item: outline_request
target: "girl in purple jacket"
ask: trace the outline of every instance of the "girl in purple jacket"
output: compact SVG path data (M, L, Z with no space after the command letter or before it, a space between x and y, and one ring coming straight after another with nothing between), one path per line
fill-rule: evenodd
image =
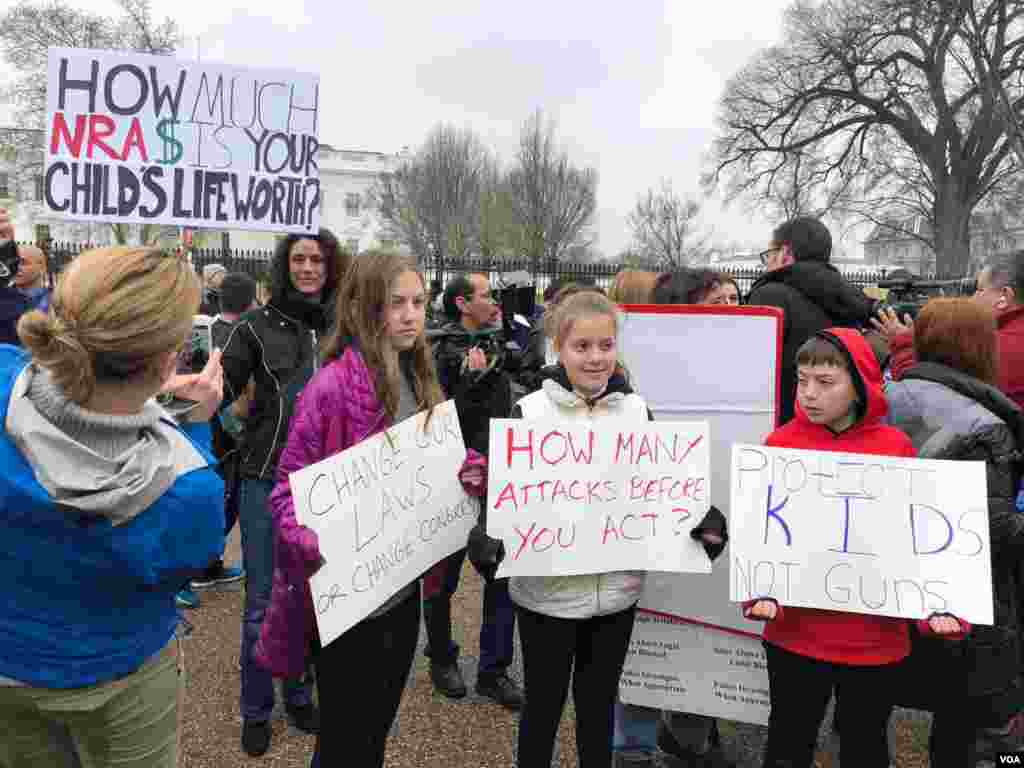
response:
M324 366L305 388L297 404L286 446L278 463L277 483L270 500L277 531L273 593L256 653L258 660L277 675L286 677L300 670L308 647L313 646L322 723L311 768L348 764L369 768L383 765L387 735L395 718L415 652L420 622L420 600L417 580L403 588L376 611L325 647L319 648L308 580L323 563L315 532L297 522L288 475L346 449L419 412L441 403L443 398L424 333L427 296L425 281L412 262L396 253L361 254L349 270L337 295L337 328L323 349ZM354 691L358 697L358 706L352 706Z

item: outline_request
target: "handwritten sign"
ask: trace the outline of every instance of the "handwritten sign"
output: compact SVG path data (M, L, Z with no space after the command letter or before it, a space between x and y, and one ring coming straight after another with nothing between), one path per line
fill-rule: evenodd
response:
M48 55L46 162L43 191L48 208L68 219L294 232L316 231L319 226L320 188L318 164L319 81L316 76L271 70L248 69L155 56L76 49L51 48Z
M314 605L322 643L327 644L357 623L440 560L466 546L467 537L478 516L477 502L465 495L457 476L466 454L454 403L450 401L436 407L425 429L425 411L338 454L289 475L298 519L317 533L326 564L311 578Z
M983 462L939 461L735 445L732 453L730 571L731 598L736 602L769 595L785 605L908 618L924 618L935 612L948 612L978 624L993 624L993 597L985 467Z
M636 618L620 684L620 695L623 702L660 709L694 713L767 726L770 710L769 682L764 650L760 639L692 624L676 618L640 612Z
M709 506L708 424L704 423L631 423L602 427L521 420L491 420L488 511L488 535L504 540L506 555L497 575L570 575L633 569L708 573L711 564L701 545L689 537L691 529L701 521Z

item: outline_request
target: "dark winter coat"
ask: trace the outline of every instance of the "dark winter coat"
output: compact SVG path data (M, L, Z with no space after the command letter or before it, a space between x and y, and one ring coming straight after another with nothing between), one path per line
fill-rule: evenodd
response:
M780 425L793 418L796 389L796 355L801 345L818 332L831 327L858 327L866 323L873 313L874 301L846 280L836 268L827 262L804 260L764 274L753 284L747 304L779 307L784 310L784 331L780 389Z
M891 382L885 387L890 406L889 422L909 434L921 458L986 462L995 612L995 626L976 626L964 643L942 645L932 649L950 665L958 664L966 675L971 705L981 721L999 725L1024 708L1024 693L1019 668L1019 622L1015 575L1016 567L1024 555L1024 516L1016 512L1014 503L1018 485L1020 449L1024 442L1024 416L1019 408L999 390L960 371L936 363L924 362L911 367L899 382Z
M468 350L480 343L481 335L466 331L459 323L450 323L442 328L435 338L434 355L440 383L446 397L455 401L465 445L486 456L489 437L489 423L491 418L508 418L513 407L511 379L502 367L503 355L494 353L488 355L489 366L481 371L470 370L465 363Z
M222 360L225 384L225 405L242 395L251 378L255 383L255 396L251 403L242 450L242 477L272 480L277 461L287 438L290 419L296 398L319 367L319 346L333 324L333 295L337 286L329 280L322 292L323 300L318 303L307 300L291 286L287 254L276 260L272 267L272 294L267 306L245 313L232 330L225 345Z

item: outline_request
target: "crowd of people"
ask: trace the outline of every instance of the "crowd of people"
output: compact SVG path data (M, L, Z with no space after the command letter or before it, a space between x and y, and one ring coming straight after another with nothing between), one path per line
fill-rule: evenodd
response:
M558 422L649 421L643 388L620 362L618 336L622 304L737 305L742 297L735 279L710 269L622 270L608 291L580 283L553 284L515 341L497 332L504 322L487 274L456 276L438 298L444 321L428 328L429 287L415 262L395 252L369 252L352 259L328 230L282 238L272 259L270 298L260 304L253 279L210 264L199 278L186 259L154 248L102 247L79 255L51 286L42 250L16 246L9 216L0 210L0 263L13 266L0 290L0 521L0 575L14 595L0 621L0 766L4 768L169 767L176 765L185 662L177 638L181 608L199 608L195 589L246 579L240 634L241 751L258 758L270 748L275 677L283 679L284 707L293 726L317 736L311 766L382 766L424 622L432 685L444 697L467 696L450 614L467 558L484 582L477 694L520 713L514 763L521 768L549 768L567 696L572 689L579 766L609 768L617 761L654 764L667 753L681 766L730 767L715 718L622 705L617 693L646 573L634 571L555 577L496 578L505 545L487 535L485 503L464 548L391 595L379 608L328 645L320 645L309 581L326 561L316 534L298 521L288 475L453 399L468 453L458 476L468 495L486 499L489 422L496 417ZM1019 611L1024 603L1024 515L1020 501L1024 418L1024 251L984 267L975 296L933 299L913 318L898 315L847 282L831 264L831 234L816 218L799 217L777 227L761 257L766 269L745 301L783 309L780 415L769 446L986 463L996 624L980 628L950 614L904 619L784 606L764 596L736 608L763 623L771 701L765 768L810 768L828 702L835 698L841 762L859 768L889 768L887 726L895 705L934 712L929 749L933 768L972 766L985 748L1010 748L1024 711ZM727 520L714 506L691 533L712 560L728 546ZM237 520L241 532L242 567L223 562L224 542ZM524 679L513 679L517 625ZM181 370L182 349L190 349L191 370ZM209 333L196 355L197 327Z

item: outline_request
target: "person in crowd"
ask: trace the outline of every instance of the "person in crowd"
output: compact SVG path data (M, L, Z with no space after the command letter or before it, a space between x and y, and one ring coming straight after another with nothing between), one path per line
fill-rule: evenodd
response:
M48 309L50 297L49 278L45 253L35 246L20 246L16 243L13 223L7 210L0 207L0 344L20 345L17 333L17 322L22 315L35 308L44 312Z
M297 522L288 475L350 447L419 412L429 411L444 401L425 336L426 284L413 261L393 252L370 252L361 254L343 284L337 299L337 326L323 348L324 365L302 393L277 471L277 482L270 501L278 533L274 596L257 650L262 663L281 677L301 673L309 646L314 645L319 704L329 726L319 732L312 767L347 765L378 768L383 765L387 737L395 718L414 656L419 632L420 598L417 580L406 585L369 616L324 647L319 647L308 580L325 561L315 532Z
M177 765L179 702L184 689L182 650L174 639L179 620L173 596L182 583L201 571L223 548L223 485L213 466L208 422L223 398L220 353L213 353L200 375L175 377L177 352L189 335L200 297L200 283L185 261L152 248L114 247L85 251L64 270L47 314L34 309L21 317L17 329L25 350L0 345L0 462L0 516L3 528L0 568L8 593L8 608L0 614L0 765L21 768L62 768L109 765L113 754L134 766L173 768ZM167 387L198 403L178 424L152 398Z
M200 309L200 314L212 316L218 313L220 308L220 294L222 282L228 271L222 264L212 263L203 267L202 273L203 285L203 297Z
M241 449L239 519L246 584L241 651L241 675L242 749L251 756L263 755L269 747L271 736L270 718L275 700L272 675L254 662L252 650L257 639L272 589L274 538L273 521L267 501L272 490L278 458L285 444L295 399L319 367L320 341L331 331L335 292L350 260L329 230L321 229L317 234L290 235L279 242L271 266L272 292L267 305L242 315L230 334L222 356L226 383L225 406L238 399L253 382L245 433ZM284 681L285 706L294 726L314 734L319 728L319 714L312 701L310 680L304 678Z
M444 295L445 312L450 320L435 345L434 352L440 384L446 396L455 400L465 445L479 454L487 455L491 418L508 418L512 409L512 388L510 375L503 370L501 350L484 353L481 333L494 329L500 322L500 311L492 297L488 278L483 274L458 275L449 282ZM508 579L485 578L482 620L479 639L480 654L475 692L510 708L517 709L522 705L522 690L507 673L514 659L515 614L508 592ZM430 673L435 689L449 698L463 698L468 692L458 664L459 647L452 638L451 600L458 587L466 552L463 548L448 558L441 582L435 585L433 576L425 582L423 611L427 634L426 654L430 660Z
M617 304L646 304L651 302L654 287L659 277L658 273L642 270L626 269L618 272L608 292L608 298Z
M510 594L516 606L523 650L525 698L518 735L517 764L520 768L549 768L554 742L571 681L576 714L576 736L579 764L588 768L610 768L612 761L612 739L615 703L638 600L644 587L645 573L632 571L558 577L515 577L510 580ZM511 416L549 423L605 420L647 422L651 416L643 399L631 390L617 356L617 307L606 297L590 290L568 297L559 304L552 322L560 363L549 370L542 389L519 400ZM470 558L479 569L495 569L505 554L502 543L486 536L486 515L484 511L470 538ZM712 558L722 551L726 537L724 517L714 507L692 533ZM469 492L486 497L486 477L477 487L466 485Z
M738 306L741 302L741 294L738 283L734 277L725 273L720 273L722 290L720 304L728 306Z
M745 616L766 622L764 638L770 686L770 713L765 768L811 768L819 729L834 688L840 686L843 715L843 736L840 748L841 764L863 768L890 768L886 729L897 692L892 688L896 667L910 652L909 621L899 618L781 606L772 598L757 598L744 605ZM875 354L858 330L832 328L819 332L803 343L796 353L798 383L795 418L769 435L766 446L914 458L915 448L905 433L884 423L888 407ZM923 632L958 638L964 627L950 615L934 615L918 624Z
M735 283L721 273L705 268L682 268L659 275L652 292L652 304L678 304L720 306L727 306L734 303L737 298L734 292Z
M796 354L804 342L818 332L832 326L857 327L867 324L873 315L875 303L861 291L847 281L830 262L832 240L829 231L819 219L801 216L786 222L774 231L770 245L761 255L766 271L752 286L747 302L751 305L765 305L778 307L784 310L781 370L781 394L780 425L793 419L796 399Z
M920 639L906 665L906 682L898 687L913 698L896 702L934 710L929 747L932 768L974 766L973 748L977 728L991 743L993 751L1010 749L1009 735L1024 704L1024 689L1020 668L1020 625L1015 575L1024 553L1024 518L1013 506L1018 489L1020 448L1024 447L1024 416L1018 406L996 387L1000 375L997 321L985 304L957 297L929 300L915 321L913 341L917 362L884 389L889 402L889 423L907 433L922 458L985 462L995 609L995 626L975 626L967 640L955 647Z
M977 277L977 290L974 298L995 312L997 323L998 358L997 387L1020 407L1024 409L1024 250L1020 250L1006 256L996 258L982 268ZM913 323L909 316L898 318L892 307L885 307L873 322L874 326L889 339L891 364L894 378L898 379L915 363L915 349L913 341Z
M238 441L241 437L249 400L248 394L244 394L210 420L213 437L213 451L219 462L221 474L225 481L225 537L229 534L238 519L239 461ZM242 315L257 308L255 279L244 273L234 272L225 274L220 286L219 311L210 322L210 336L213 349L223 349L234 326ZM180 592L177 597L178 604L190 608L199 608L199 598L193 590L211 588L241 580L245 572L239 565L226 565L222 557L218 557L201 576L192 580L190 587Z

